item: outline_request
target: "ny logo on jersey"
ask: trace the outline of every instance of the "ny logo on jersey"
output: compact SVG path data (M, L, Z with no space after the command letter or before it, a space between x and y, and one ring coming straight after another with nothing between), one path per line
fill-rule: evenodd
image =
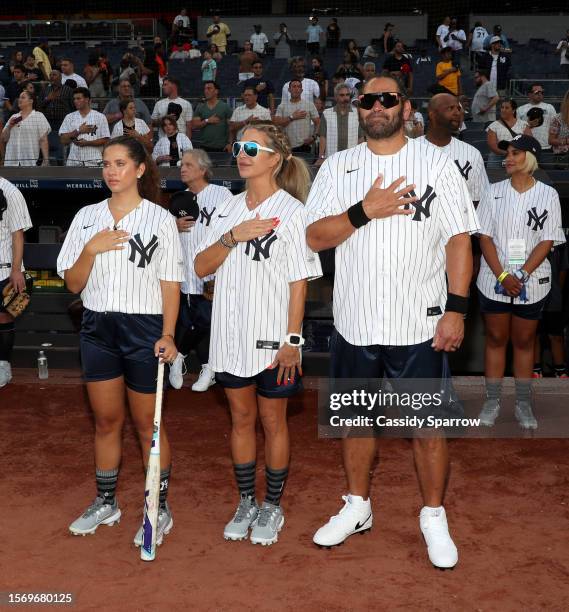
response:
M158 237L154 234L148 244L144 245L140 236L140 234L135 234L134 237L129 240L129 244L131 248L129 259L130 262L135 263L136 253L140 254L140 258L137 267L141 268L145 268L147 264L150 264L153 255L158 246Z
M530 227L533 221L534 225L531 229L534 231L541 230L543 229L544 223L548 216L548 211L546 210L539 216L537 212L536 207L534 207L530 210L528 210L528 217L527 226Z
M431 186L429 184L424 193L419 200L413 203L413 207L415 208L415 212L412 218L413 221L422 221L422 214L426 218L430 217L430 207L432 202L436 196L436 194ZM416 191L412 190L408 193L412 197L416 197ZM410 205L406 204L403 208L409 209Z
M205 207L200 210L200 223L206 225L207 228L210 224L214 211L215 213L216 207L212 208L211 212L208 213L207 209Z
M466 161L465 165L461 166L458 160L455 160L455 163L461 174L464 178L464 179L468 181L470 172L473 168L469 161Z
M270 258L270 247L277 239L277 237L273 230L268 234L248 241L245 248L245 254L249 256L251 248L254 248L253 261L260 261L261 254L264 260Z

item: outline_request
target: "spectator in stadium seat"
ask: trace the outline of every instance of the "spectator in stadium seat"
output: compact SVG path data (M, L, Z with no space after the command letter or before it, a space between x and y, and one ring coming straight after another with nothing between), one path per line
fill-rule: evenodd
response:
M99 56L98 52L94 52L89 55L84 71L85 80L92 97L104 97L107 95L107 91L104 85L103 76L103 72L100 65Z
M314 16L309 17L310 25L306 28L307 40L307 49L310 55L318 55L320 52L320 38L324 32L322 28L319 24L318 17Z
M47 38L39 38L39 44L33 50L33 55L36 61L37 66L41 71L43 80L48 81L52 69L50 61L49 52L49 46Z
M551 121L549 131L549 143L553 148L553 152L556 156L556 161L567 163L569 160L569 89L564 96L560 108L560 112Z
M396 38L393 34L393 32L395 25L389 22L387 22L384 27L384 29L380 42L381 49L386 56L393 51L396 42Z
M392 54L388 55L383 64L383 69L399 79L404 83L408 95L412 95L413 85L413 74L411 61L411 57L407 54L405 54L405 48L402 41L397 41L394 47Z
M490 124L487 129L487 142L490 149L487 165L490 168L501 168L506 155L506 151L498 147L498 143L505 141L510 141L519 134L532 135L527 123L518 118L517 113L517 102L513 99L506 99L502 101L500 108L500 119Z
M52 70L50 77L50 83L44 90L43 95L39 104L39 108L49 122L51 130L48 135L49 151L49 158L52 160L52 164L63 165L64 151L59 136L59 130L66 115L72 112L74 108L73 101L73 91L68 87L63 85L61 74L58 70Z
M462 92L461 78L462 74L457 61L453 60L453 51L451 47L444 47L441 51L441 59L436 66L436 84L431 90L433 94L444 93L449 93L456 96L460 96Z
M160 68L156 60L156 55L154 46L147 45L144 50L144 58L142 61L136 56L132 54L132 60L136 63L141 75L141 79L140 96L151 98L160 96Z
M412 111L410 117L405 123L404 127L406 136L410 138L418 138L424 134L424 119L422 114L418 110L417 103L414 99L410 101Z
M289 83L289 100L283 99L281 103L278 107L274 119L274 123L283 128L289 139L291 147L294 152L310 152L317 132L319 128L320 118L317 110L312 102L302 98L303 82L299 79L292 79Z
M356 42L354 39L349 39L346 45L346 51L356 57L358 64L361 58L360 52Z
M361 80L364 78L358 62L357 57L352 53L347 50L344 54L344 62L338 66L335 73L337 76L345 80L348 79L356 79Z
M252 66L254 76L243 83L244 88L247 87L253 87L257 94L257 101L259 105L269 109L272 115L275 111L274 86L272 82L263 76L263 65L260 60L256 60Z
M543 151L551 151L551 146L549 143L549 132L551 121L558 113L552 105L543 101L545 92L543 85L540 83L532 83L528 94L529 102L518 109L518 116L521 120L526 121L531 129L533 137L538 140ZM536 113L534 109L539 109L543 112ZM535 113L535 117L531 116L532 112Z
M67 58L63 58L60 64L62 79L62 83L65 84L68 79L72 79L78 87L87 87L87 84L84 78L74 72L74 65L71 59Z
M315 165L320 166L326 158L340 151L356 146L363 139L363 132L360 128L357 109L351 103L352 94L348 85L339 84L334 88L335 106L324 111L321 117L318 131L319 137L319 155Z
M511 53L511 50L509 46L509 42L507 38L503 33L501 25L498 24L493 26L493 31L492 35L488 35L485 39L483 43L483 47L486 51L490 49L494 38L496 37L500 38L501 45L503 52L507 53Z
M152 132L147 124L144 120L137 117L137 110L133 98L120 99L119 106L119 111L121 114L121 120L115 123L111 133L111 138L125 135L134 137L141 142L150 153L153 147L152 138Z
M450 47L453 52L453 60L457 62L460 65L463 49L466 42L466 34L463 30L459 28L457 19L452 17L449 29L444 41L446 46Z
M484 123L495 121L496 117L496 105L500 99L494 85L489 81L487 72L483 70L479 70L474 73L474 79L477 89L471 104L472 118L473 122Z
M203 60L201 68L202 76L202 81L211 81L216 79L217 73L217 64L215 60L214 61L211 54L209 50L205 50L203 54Z
M252 50L260 56L262 57L266 54L268 47L269 40L266 34L262 32L262 28L260 24L256 24L254 27L254 33L250 36L250 41L252 45Z
M118 96L107 103L103 111L103 113L107 119L110 131L112 131L115 124L123 118L123 113L120 108L121 102L128 101L133 101L136 111L136 117L144 121L148 126L152 126L152 119L147 105L141 100L137 98L135 100L133 89L129 78L124 78L119 81L118 90Z
M26 70L26 79L32 81L39 81L43 80L43 74L41 70L37 66L35 58L32 54L28 54L24 63L24 66Z
M218 63L223 59L223 57L218 48L216 44L212 43L213 44L210 44L208 48L211 54L213 59Z
M320 97L320 88L317 82L305 76L304 57L293 62L292 63L292 70L294 78L301 81L302 85L302 99L309 102L312 102L314 98ZM289 85L291 81L287 81L283 86L281 96L282 101L290 101L290 90Z
M275 59L288 59L291 57L290 50L290 38L288 34L288 29L286 23L281 23L279 26L279 32L275 33L273 37L275 45Z
M6 98L7 98L5 106L7 111L13 111L16 106L16 102L22 90L22 88L26 80L25 77L25 67L22 65L15 65L13 71L13 77L6 89Z
M200 104L196 108L192 124L194 128L200 130L200 136L201 148L209 152L231 152L231 147L228 121L232 115L232 110L226 102L219 100L219 95L220 89L218 84L212 81L204 83L204 94L205 102Z
M187 13L187 9L185 8L181 8L180 13L175 17L173 21L173 25L179 25L181 21L181 23L182 27L188 29L190 26L190 19Z
M51 130L49 123L43 114L35 110L36 102L36 95L27 91L22 91L18 99L19 112L13 115L6 124L2 131L1 138L6 147L4 163L5 166L37 166L40 150L43 158L42 165L49 166L49 152L48 135Z
M229 122L230 136L230 140L232 143L237 140L241 140L243 132L246 126L253 121L258 120L271 121L271 115L268 109L258 104L258 99L256 91L254 87L245 87L243 91L242 97L244 104L239 106L234 110Z
M435 38L440 52L443 47L447 46L445 39L448 34L451 20L450 16L445 16L442 23L438 26Z
M325 99L328 94L328 75L325 69L324 69L322 60L319 56L315 56L311 58L311 68L307 75L307 77L317 82L319 86L320 90L320 97Z
M478 55L477 62L479 69L486 71L489 76L489 80L494 86L501 97L505 97L508 86L511 63L510 56L502 51L502 42L499 36L495 36L491 38L490 51L483 52Z
M153 125L160 127L162 118L173 113L168 109L172 103L177 104L183 109L178 119L178 131L191 139L192 131L193 108L190 102L179 96L180 83L179 80L173 77L167 76L163 82L163 92L167 97L156 102L152 114ZM164 134L160 128L159 135L160 139Z
M364 62L368 60L374 60L379 57L379 53L375 45L373 39L369 45L365 47L362 58Z
M252 69L252 65L258 58L257 54L252 49L252 45L250 41L245 41L243 45L243 50L239 57L239 82L242 82L254 76Z
M328 49L338 48L341 37L341 30L338 24L338 18L332 18L326 29L326 45Z
M175 115L168 115L161 118L161 132L165 135L159 139L154 148L152 155L153 158L159 166L168 166L175 167L180 165L183 155L186 151L194 149L189 138L178 130L177 119Z
M208 28L206 34L207 38L213 43L217 45L219 51L222 55L226 55L227 44L227 40L231 35L230 29L226 24L221 22L220 15L213 15L213 23Z
M484 52L484 40L488 37L488 33L480 21L476 21L473 28L470 30L467 41L466 46L469 50L470 66L470 70L473 71L477 68L477 54Z
M377 76L376 70L376 66L374 62L366 62L363 66L363 78L366 83L373 78Z
M101 113L91 109L90 102L91 95L88 88L76 88L73 93L73 100L76 111L69 114L65 117L59 131L63 146L70 145L69 154L66 162L66 166L100 166L102 159L102 147L109 140L110 134L106 117Z
M566 36L558 43L555 53L560 55L560 67L561 71L565 78L569 78L569 28L566 32Z

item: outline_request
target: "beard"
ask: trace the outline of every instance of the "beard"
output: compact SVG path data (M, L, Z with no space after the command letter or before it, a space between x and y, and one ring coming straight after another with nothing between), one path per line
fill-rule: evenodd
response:
M399 112L387 121L378 122L373 120L379 113L369 113L365 119L360 118L360 125L366 136L371 140L385 139L390 137L402 130L404 122L404 107L401 101Z

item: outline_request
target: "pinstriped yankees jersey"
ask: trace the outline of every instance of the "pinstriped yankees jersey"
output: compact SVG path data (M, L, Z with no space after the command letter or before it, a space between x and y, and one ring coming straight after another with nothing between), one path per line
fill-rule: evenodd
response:
M228 198L232 197L231 191L226 187L210 184L197 194L197 202L200 209L200 214L193 228L186 232L180 232L180 237L185 267L185 280L180 288L184 294L203 294L203 282L213 279L214 275L200 279L195 272L193 262L197 247L203 242L212 225L212 221L216 211Z
M491 237L495 245L498 258L504 269L513 272L524 265L509 265L508 244L510 239L523 239L525 243L525 261L540 242L552 240L555 246L566 241L562 228L561 209L558 193L554 188L536 180L535 186L520 195L511 185L511 181L507 180L492 184L480 202L477 210L480 221L480 234ZM513 299L514 304L531 304L539 301L547 295L551 288L551 265L546 257L531 275L526 285L528 302L521 302L518 297ZM512 297L495 293L496 278L483 256L476 286L487 298L501 302L510 302Z
M445 245L453 235L477 231L478 223L475 211L465 183L453 162L438 149L407 139L406 145L395 155L375 155L365 143L334 155L323 163L313 184L306 206L310 224L326 216L340 214L363 199L378 176L382 175L384 188L400 177L406 177L406 184L416 184L415 193L420 199L414 203L414 214L406 216L398 215L383 219L373 219L336 248L335 257L336 268L333 299L334 322L339 333L352 345L411 345L425 342L433 337L436 325L443 312L447 294L445 273L446 265Z
M416 139L416 140L429 146L434 146L448 155L454 162L460 173L466 181L472 202L479 202L490 184L485 168L483 159L479 151L473 146L456 138L452 137L450 143L443 147L439 147L430 142L425 135Z
M319 257L308 248L306 241L306 213L303 204L281 189L264 201L253 210L249 210L245 202L246 193L242 193L225 201L216 213L215 223L205 240L197 249L197 254L215 243L222 235L242 222L251 219L258 213L262 219L278 217L281 223L266 236L254 239L233 248L217 271L212 314L209 366L216 372L227 372L240 377L251 377L266 369L272 362L287 332L290 291L289 283L305 279L312 280L322 275Z
M81 294L85 308L98 312L119 312L133 314L163 314L160 280L180 282L184 279L183 273L184 267L180 241L174 217L165 209L147 200L142 200L140 204L117 224L117 229L127 231L130 237L124 249L108 251L96 255L87 283ZM106 228L113 228L115 223L108 206L108 199L99 203L81 208L75 216L68 231L57 261L58 274L63 278L65 271L72 267L79 257L86 243L97 233Z
M32 224L25 199L19 189L5 179L0 177L0 189L3 192L6 202L0 201L0 281L4 280L10 276L12 259L13 254L12 250L13 246L12 233L21 230L25 231L31 228Z

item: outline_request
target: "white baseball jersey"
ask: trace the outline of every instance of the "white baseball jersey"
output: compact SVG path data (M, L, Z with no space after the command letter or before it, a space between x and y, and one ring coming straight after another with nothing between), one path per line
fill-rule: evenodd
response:
M19 230L25 231L31 228L32 224L25 199L20 191L10 182L0 177L0 189L3 193L6 203L0 200L0 281L4 280L10 276L13 251L13 245L12 234Z
M183 272L184 266L178 232L174 217L165 209L147 200L142 200L138 207L125 216L117 225L117 229L127 231L130 237L123 250L112 250L96 255L87 283L81 294L85 308L98 312L118 312L134 314L163 314L160 280L179 282L184 280ZM73 266L81 254L86 243L98 232L116 225L108 206L108 199L99 203L87 206L79 210L75 216L68 231L57 261L58 274L64 279L64 272Z
M472 29L471 50L473 52L483 52L483 45L484 41L488 35L487 31L483 26L478 26Z
M539 181L529 190L520 194L511 185L511 181L507 180L492 184L480 202L477 211L480 221L480 234L491 237L495 245L498 257L504 269L512 272L522 267L523 263L517 264L509 264L513 240L523 240L525 249L521 254L524 262L540 242L552 240L555 245L564 243L566 239L562 229L561 210L558 193L554 188ZM522 302L514 297L513 304L531 304L539 301L547 295L551 288L551 265L546 257L531 275L526 285L528 302ZM477 281L477 287L487 298L501 302L510 302L512 297L495 293L496 277L482 256L480 270Z
M320 95L320 88L317 82L312 79L308 78L302 78L302 88L301 99L305 100L312 103L314 98L318 98ZM289 81L283 85L281 99L282 97L282 102L286 102L290 101Z
M179 104L182 108L182 112L177 121L178 129L182 134L186 135L186 123L191 121L193 117L193 108L190 102L182 98L178 97L173 99L168 98L162 99L157 101L153 109L152 116L152 120L158 120L167 115L168 113L168 105L172 103ZM159 129L159 138L165 136L165 134L161 127Z
M40 151L40 139L51 132L51 128L45 116L40 112L33 110L29 115L11 128L5 127L3 132L9 134L9 139L6 146L4 166L36 166ZM16 117L21 117L21 113L17 113Z
M203 282L213 279L214 275L200 279L195 272L193 261L198 247L205 239L212 226L212 222L215 211L228 199L232 197L231 191L225 187L209 184L197 194L197 201L200 211L199 217L193 228L186 232L180 232L180 237L185 266L185 280L180 288L184 294L203 294Z
M245 105L241 105L235 109L229 121L232 122L239 122L244 121L254 116L257 119L262 120L271 121L271 115L269 109L258 104L253 108L249 108ZM239 130L236 135L236 140L240 140L247 126L245 126Z
M264 219L276 217L281 220L276 229L265 236L241 243L231 251L216 272L216 284L213 303L209 365L215 372L225 372L242 377L253 376L264 370L271 364L287 333L290 290L289 283L305 279L311 280L322 275L319 257L308 248L306 241L306 212L303 204L281 189L252 210L247 209L245 192L226 200L216 213L214 226L196 252L200 252L216 242L222 235L243 221L254 219L257 213Z
M78 111L73 112L66 115L59 130L59 135L73 132L79 129L83 123L96 126L96 130L95 134L85 133L78 135L78 140L89 141L98 140L102 138L110 138L109 126L106 117L101 113L91 109L88 114L84 116ZM102 146L83 146L79 147L72 142L69 149L69 154L66 163L67 166L99 166L102 161Z
M148 126L144 120L135 117L134 129L141 135L147 134L150 130ZM122 119L121 121L116 122L114 126L111 134L111 138L114 138L125 135L129 135L128 131L124 131L124 125Z
M182 157L185 152L193 149L193 146L189 138L184 133L178 132L176 136L176 140L179 156L178 165L180 165ZM160 138L154 147L152 154L153 159L156 160L159 156L170 155L170 142L168 137L166 136ZM163 161L158 165L163 166L170 166L170 161Z
M333 300L334 327L352 345L415 345L431 339L445 306L447 294L445 246L451 237L458 234L475 232L478 227L477 217L465 182L449 157L434 147L429 147L408 138L406 145L395 155L375 155L365 143L333 155L323 163L312 186L306 206L310 224L327 216L340 214L364 198L378 176L382 174L384 188L400 177L406 177L405 185L416 184L415 193L420 199L413 204L414 213L407 216L397 215L383 219L374 219L356 231L335 250L336 267Z
M434 146L448 155L455 163L460 173L466 181L472 202L479 202L485 192L488 188L490 183L487 175L483 159L479 151L473 146L456 138L452 137L450 143L443 147L439 147L430 142L426 136L421 136L416 140L428 146Z
M76 82L77 87L81 87L88 88L88 86L84 78L76 73L72 73L71 75L66 75L62 73L61 74L62 78L61 80L63 85L68 80L72 80Z

